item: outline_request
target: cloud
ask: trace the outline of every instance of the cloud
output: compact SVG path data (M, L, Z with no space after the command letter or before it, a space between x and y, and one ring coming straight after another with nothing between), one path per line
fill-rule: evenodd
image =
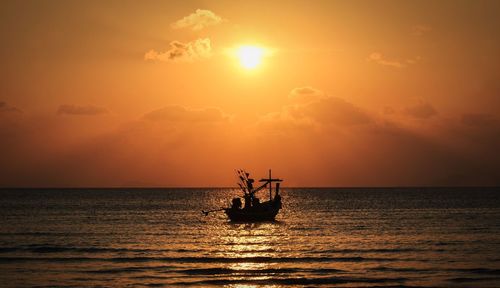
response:
M415 36L419 37L422 36L428 32L432 30L432 27L425 25L414 25L412 28L412 35Z
M314 88L306 87L308 89L293 89L291 95L322 95L313 101L303 102L285 106L279 111L264 115L256 129L260 139L265 139L266 147L258 151L263 157L277 166L290 167L300 167L300 172L288 177L304 185L354 185L369 186L390 185L498 185L500 174L494 167L499 160L496 151L500 141L499 125L483 126L485 129L470 129L455 120L445 119L435 116L439 113L429 102L421 101L415 105L397 110L387 105L384 113L373 113L343 99L327 95ZM463 118L473 118L472 122L479 125L489 123L490 116L484 115ZM398 117L395 113L421 119L436 117L436 121L412 121L407 117ZM308 175L306 171L315 171Z
M464 125L476 127L489 127L497 123L497 120L493 115L485 113L466 113L461 115L461 121Z
M291 177L297 181L311 185L354 185L389 185L434 185L438 183L450 183L448 173L462 173L465 169L467 162L460 159L457 154L434 142L434 139L430 139L382 115L372 113L344 99L327 95L319 90L308 87L292 90L291 95L321 95L314 100L285 106L278 112L270 113L261 118L258 129L260 133L266 133L266 149L273 152L263 156L277 163L283 162L284 167L301 167L301 172ZM306 175L309 170L314 171L312 175ZM390 113L395 113L391 107ZM291 159L288 155L295 155Z
M302 103L306 103L318 100L319 98L324 97L324 93L321 91L308 86L304 86L306 87L301 87L293 89L289 94L289 98L294 101Z
M151 111L138 118L101 120L98 116L84 121L62 121L54 113L44 116L27 113L8 113L21 121L10 121L9 117L0 117L0 186L118 186L134 184L148 186L208 186L229 185L233 184L232 173L221 173L243 165L253 171L264 171L269 165L288 181L288 186L328 186L499 185L500 173L497 168L500 157L497 151L500 144L500 123L482 126L484 120L489 124L490 114L470 113L448 118L440 117L432 121L413 121L407 117L370 112L346 99L331 96L310 86L291 90L290 95L319 95L305 102L295 100L272 113L264 115L258 123L238 122L241 118L232 119L219 108L189 108L177 105L172 105ZM398 114L405 113L400 108Z
M206 27L216 25L224 21L221 17L209 10L198 9L193 13L171 24L171 27L175 29L186 28L190 28L195 31L200 30Z
M158 52L154 50L151 50L146 53L144 57L145 60L158 61L172 61L187 62L191 62L195 60L207 58L211 57L212 51L210 38L201 38L191 42L184 43L177 41L172 41L170 44L170 49L164 52Z
M281 122L291 121L299 127L307 127L315 124L324 125L330 124L344 126L360 125L369 123L373 120L364 110L340 98L326 95L324 92L310 87L303 87L293 89L290 94L290 98L297 103L283 107L282 111L277 113L271 113L260 120L282 121ZM285 125L283 123L279 125Z
M144 115L143 118L147 120L154 121L186 122L192 123L196 122L200 123L201 122L209 123L222 122L228 121L230 117L218 108L212 107L200 109L194 109L188 108L178 105L172 105L160 109L154 110Z
M405 59L404 61L390 60L386 59L381 53L377 52L373 52L368 56L367 60L381 65L388 66L396 68L403 68L416 63L421 60L421 56L417 56L413 58Z
M438 114L438 113L434 107L429 103L425 101L421 100L418 104L404 108L403 111L405 114L418 119L427 119L432 117Z
M335 124L340 125L357 125L370 123L371 119L366 112L341 98L335 97L325 97L298 108L294 111L296 115L299 115L313 119L318 122Z
M105 114L109 112L106 108L96 106L92 105L80 106L82 105L69 105L65 104L67 105L60 105L57 111L57 114L62 115L77 115L88 116Z
M307 86L303 87L295 88L290 92L290 95L304 95L311 94L322 95L323 93L323 92L314 88Z
M103 121L97 117L93 117L87 121L60 121L60 117L55 114L43 115L26 115L21 122L4 121L0 116L0 168L0 187L10 186L37 187L123 186L133 183L142 183L147 186L178 186L201 185L215 186L223 184L229 186L232 182L232 174L220 173L219 169L230 171L241 163L238 159L238 151L240 145L233 144L237 135L241 135L241 128L233 125L228 115L217 108L196 109L179 106L170 106L152 111L138 118L127 118L112 117ZM206 169L213 166L218 169Z
M382 54L377 52L374 52L368 56L368 60L371 61L372 61L381 65L394 67L397 68L402 68L406 66L406 65L398 61L384 59Z
M5 102L4 101L0 101L0 113L9 113L13 112L18 113L22 113L22 109L21 111L19 108L11 106Z
M0 158L2 161L6 161L2 155L2 149L5 144L11 142L11 138L19 133L19 128L23 123L27 115L20 109L16 107L11 106L5 102L1 101L0 102Z
M415 57L410 59L406 59L405 61L406 63L412 65L410 64L415 64L421 60L422 58L421 56L417 56Z

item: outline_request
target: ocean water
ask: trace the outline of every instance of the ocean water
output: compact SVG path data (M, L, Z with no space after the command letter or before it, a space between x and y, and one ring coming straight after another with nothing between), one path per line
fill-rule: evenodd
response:
M0 190L0 287L66 287L181 286L185 285L243 287L319 286L352 287L500 287L500 193L491 188L445 188L286 189L282 192L284 206L275 223L230 223L222 212L203 217L201 210L225 206L238 191L233 189L58 189Z

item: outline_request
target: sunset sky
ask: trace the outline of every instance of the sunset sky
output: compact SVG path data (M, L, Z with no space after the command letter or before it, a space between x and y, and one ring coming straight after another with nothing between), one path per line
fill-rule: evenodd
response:
M416 186L443 185L500 185L500 1L39 1L1 1L0 9L0 187L234 186L234 169L245 168L261 178L271 167L275 175L285 179L284 186Z

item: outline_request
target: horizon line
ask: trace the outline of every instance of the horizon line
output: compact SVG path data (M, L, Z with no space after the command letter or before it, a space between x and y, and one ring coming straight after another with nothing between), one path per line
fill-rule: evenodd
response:
M104 186L100 187L94 186L60 186L62 187L54 186L42 186L38 187L34 186L14 186L12 187L0 187L0 190L10 190L8 189L17 190L15 189L22 190L36 189L47 190L55 189L62 190L66 189L83 190L95 190L100 189L104 190L119 189L241 189L236 186ZM297 186L281 187L281 189L406 189L410 188L414 189L423 188L421 189L434 188L499 188L500 185L437 185L433 186L429 185L416 186L408 185L395 185L393 186Z

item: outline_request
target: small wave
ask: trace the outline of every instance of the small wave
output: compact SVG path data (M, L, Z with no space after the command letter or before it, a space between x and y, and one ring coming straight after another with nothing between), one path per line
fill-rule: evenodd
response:
M114 268L106 269L90 270L84 271L84 273L95 274L111 274L128 273L132 273L150 271L154 270L157 271L163 271L175 269L180 268L176 266L165 265L161 265L163 266L138 266L126 267Z
M452 272L457 273L455 272L467 274L486 275L500 275L500 269L480 268L452 268L448 269L441 269L444 271ZM462 278L457 278L460 279Z
M416 272L420 273L427 272L434 272L437 270L425 269L414 268L408 267L410 268L391 267L380 266L378 267L369 268L370 271L375 271L384 272L388 271L389 272Z
M86 271L86 273L97 274L109 274L128 273L142 272L144 271L148 268L146 267L126 267L122 268L108 269L92 270Z
M244 275L260 274L258 275L267 274L285 274L302 273L325 274L342 273L344 270L329 268L318 269L300 268L279 268L257 269L244 269L220 268L204 268L182 269L178 266L132 266L130 267L126 267L107 269L89 270L84 272L91 274L109 274L132 273L137 273L154 270L157 271L166 271L174 273L189 275L239 275L246 274Z
M31 245L25 245L27 246L0 247L0 253L22 252L41 253L62 253L67 252L90 253L155 253L168 252L191 253L195 253L203 251L199 249L149 249L127 248L119 248L97 247L82 247L60 246Z
M171 262L183 262L206 263L244 263L248 262L257 263L284 263L307 262L315 263L316 262L352 262L375 261L396 261L399 259L383 258L375 258L353 257L285 257L281 258L267 257L244 257L238 258L216 257L180 257L176 258L170 257L161 257L159 258L153 258L153 260Z
M440 242L435 242L434 245L437 246L452 246L463 245L463 242L461 241L456 241L450 242L438 241Z
M305 273L303 272L312 273L340 273L345 271L337 269L313 269L291 268L278 268L256 269L242 269L220 268L201 268L199 269L192 269L178 270L174 272L179 273L190 275L209 275L232 274L282 274Z
M414 248L381 248L379 249L331 249L323 250L307 251L303 251L305 252L317 254L326 253L338 253L336 254L349 253L394 253L413 252L417 252L430 251L434 252L437 250L430 250L432 249L427 250Z
M500 278L498 277L493 277L475 278L463 277L459 277L457 278L451 278L447 280L450 282L455 282L459 283L470 282L489 281L496 281L500 280Z
M401 259L389 258L376 258L354 257L288 257L284 258L264 257L244 257L238 258L216 257L111 257L107 258L89 257L0 257L0 262L35 262L84 262L88 261L125 263L130 262L163 262L186 263L271 263L298 263L337 262L378 262L401 261Z
M20 249L18 249L14 247L0 247L0 253L6 253L15 252L19 250Z
M466 273L483 274L496 275L500 275L500 269L479 268L468 268L470 269L465 268L463 269L454 269L454 271L462 272Z
M235 285L239 284L248 285L328 285L337 284L360 283L369 283L373 284L380 283L402 283L408 280L407 278L360 278L338 277L329 277L307 278L300 277L302 278L282 278L260 279L210 279L198 281L186 282L177 282L172 284L177 285Z
M0 257L0 263L19 262L77 262L98 261L104 261L105 259L98 258L80 257Z
M204 251L206 255L211 255L219 253L223 253L232 252L240 254L253 253L267 253L284 252L288 252L293 250L282 250L271 248L267 248L265 249L253 249L241 250L237 249L227 250L206 250Z
M41 254L73 252L78 253L90 253L88 254L97 253L163 253L167 252L188 253L198 253L204 251L200 249L186 249L182 248L176 249L151 249L129 248L96 247L80 247L64 246L42 245L25 245L27 246L0 247L0 253L24 252L37 253ZM426 250L411 248L385 248L381 249L332 249L311 251L309 250L304 250L301 252L312 254L322 254L327 253L340 254L363 253L392 253L415 252L421 252ZM251 249L237 252L241 253L248 253L277 252L277 250L272 248L266 249ZM211 251L214 252L225 252L225 250L221 250L219 251ZM431 251L436 252L436 249Z
M159 283L133 283L133 284L129 286L134 287L165 287L169 286L167 284Z
M248 246L257 246L268 245L269 243L270 242L260 241L255 241L257 242L253 242L243 243L245 244L235 242L221 243L218 245L229 246L243 246L241 245Z

